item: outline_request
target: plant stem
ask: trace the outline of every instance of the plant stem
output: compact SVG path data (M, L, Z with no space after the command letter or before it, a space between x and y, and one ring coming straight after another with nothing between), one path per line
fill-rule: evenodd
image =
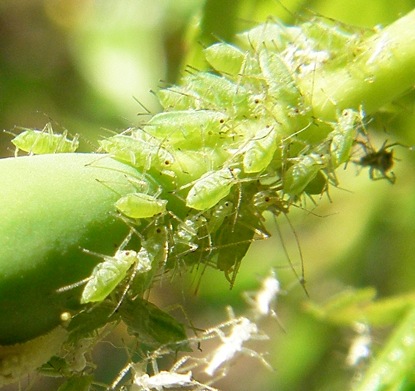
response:
M415 84L415 9L386 28L380 31L363 42L355 59L345 67L332 72L317 71L309 76L304 82L312 92L313 115L322 120L332 120L336 117L336 113L346 108L357 108L360 104L366 113L373 113L385 104L397 98Z

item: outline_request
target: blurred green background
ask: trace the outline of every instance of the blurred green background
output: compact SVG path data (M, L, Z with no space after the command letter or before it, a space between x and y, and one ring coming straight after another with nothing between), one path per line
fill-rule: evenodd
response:
M43 128L46 122L52 121L56 131L67 129L70 134L80 133L81 151L96 151L98 139L144 121L146 112L154 113L160 110L156 99L150 91L177 81L186 64L205 69L201 54L203 47L219 39L231 41L234 33L244 31L270 17L280 18L287 23L295 23L316 13L365 29L389 24L415 7L415 0L336 0L306 1L246 0L118 0L1 0L0 6L0 128L14 133L14 127ZM386 181L370 181L366 170L359 170L352 164L338 173L341 187L329 189L332 202L326 197L315 198L318 208L308 199L303 209L292 210L289 217L301 242L308 290L312 301L322 303L346 288L376 287L380 298L403 293L415 292L415 153L399 145L395 149L396 163L394 169L397 179L393 186ZM274 266L286 294L279 297L277 309L284 330L273 320L263 326L272 339L267 343L259 342L257 350L270 352L267 358L276 370L272 374L253 358L242 357L216 387L226 391L271 390L291 391L302 390L347 390L358 370L347 366L345 360L354 335L350 328L333 326L315 319L304 310L304 303L308 300L289 267L272 220L267 224L275 234L269 241L254 244L242 264L234 288L230 291L228 281L217 271L207 269L195 296L199 275L176 280L151 293L151 299L164 308L181 301L196 327L205 328L226 320L225 306L230 303L238 314L247 309L240 293L257 289L261 278ZM379 147L385 139L414 146L415 96L412 91L380 112L369 125L373 144ZM100 347L102 361L99 367L100 380L109 381L123 364L122 329L117 339ZM294 233L282 215L278 223L295 268L300 269L300 260ZM10 134L0 133L1 156L13 156ZM374 352L382 345L387 328L373 331ZM56 382L47 382L30 389L56 389ZM108 351L118 346L108 359Z

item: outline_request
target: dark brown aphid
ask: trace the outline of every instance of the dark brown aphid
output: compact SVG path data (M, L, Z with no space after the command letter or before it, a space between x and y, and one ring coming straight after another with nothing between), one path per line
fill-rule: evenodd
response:
M392 184L394 184L396 180L394 173L390 171L394 163L393 150L390 150L390 148L396 145L402 145L398 143L387 144L387 139L382 145L379 150L375 150L372 146L367 143L359 141L358 143L361 145L365 153L357 162L356 160L355 163L364 167L369 167L369 175L372 180L386 179Z

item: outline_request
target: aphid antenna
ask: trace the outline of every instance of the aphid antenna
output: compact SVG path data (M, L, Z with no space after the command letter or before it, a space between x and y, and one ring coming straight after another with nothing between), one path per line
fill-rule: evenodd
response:
M145 112L143 113L139 113L136 115L140 116L147 115L152 115L153 113L139 100L134 95L133 98L137 103Z
M299 282L307 297L311 297L310 296L306 288L306 281L304 276L305 274L304 260L302 251L299 239L296 231L292 223L288 217L286 213L283 213L287 221L294 236L300 258L301 270L300 276L295 268L290 256L282 234L281 229L277 221L277 216L273 215L277 231L282 247L290 268Z
M300 134L309 128L313 123L312 119L311 121L310 119L309 123L299 130L289 135L281 140L281 145L285 145L286 143L286 142Z

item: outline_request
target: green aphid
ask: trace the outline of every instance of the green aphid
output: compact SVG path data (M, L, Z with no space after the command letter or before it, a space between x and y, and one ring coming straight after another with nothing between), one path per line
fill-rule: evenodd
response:
M226 74L235 76L243 72L243 67L246 57L246 53L245 53L236 47L230 44L224 43L216 43L205 49L204 50L204 54L206 59L213 68L217 71Z
M257 52L265 48L269 50L273 50L276 52L282 52L292 41L293 32L287 27L279 23L267 22L256 27L246 32L237 35L238 43L242 44L243 48ZM299 32L301 30L297 28Z
M225 127L228 120L228 116L220 112L209 110L186 110L182 111L176 111L160 113L151 118L148 123L144 126L144 130L156 137L178 147L188 149L196 149L207 146L215 146L218 142L223 143L222 139L227 138L226 134L230 128Z
M349 161L352 148L357 132L358 121L361 121L361 116L356 111L349 109L343 111L337 122L333 131L329 134L327 138L330 142L330 152L333 168L336 168L342 164Z
M292 72L279 54L265 49L261 49L258 54L258 59L261 70L262 76L264 79L268 88L268 93L271 98L277 100L282 100L295 107L299 106L301 102L301 95L296 85Z
M101 148L116 159L130 164L135 167L149 170L152 166L161 169L168 169L170 165L174 163L174 157L163 145L164 142L146 133L140 129L131 130L131 135L126 135L122 134L114 136L104 140L99 141Z
M43 130L26 130L10 141L16 146L15 156L18 157L18 151L22 150L29 153L30 155L37 154L68 153L75 152L79 146L78 136L76 135L73 140L67 139L67 131L65 130L62 134L54 133L51 124L47 123Z
M115 207L125 216L133 219L150 218L154 216L165 212L166 210L167 200L160 199L154 196L148 194L136 192L134 193L128 194L122 197L115 203Z
M165 111L179 111L192 109L199 110L203 108L203 98L196 93L185 86L175 86L159 90L156 94L159 100Z
M178 321L173 317L150 302L138 297L133 300L126 298L119 308L119 313L122 319L127 326L130 334L137 336L141 344L156 349L162 346L168 346L177 350L188 350L187 337L184 325Z
M249 141L244 149L243 160L244 173L257 173L261 172L267 168L271 162L273 158L278 146L277 142L279 137L277 131L274 126L266 125L260 129L250 141Z
M294 196L300 195L311 181L316 177L319 171L327 167L330 159L327 155L315 153L311 153L311 154L299 156L296 163L290 167L288 169L284 175L284 181L283 186L284 192Z
M228 200L224 199L219 202L216 206L212 208L207 225L207 227L209 234L213 234L221 227L225 220L227 218L231 216L237 212L234 208L234 203Z
M177 226L173 236L173 249L176 253L180 252L185 253L196 251L198 247L197 243L199 230L203 227L207 225L207 220L203 215L199 214L190 214L181 222Z
M219 76L208 72L198 72L198 73L188 75L183 81L190 90L203 97L204 107L228 113L230 115L238 117L249 115L249 104L248 106L250 91L246 90L243 84L238 84L230 80L223 76Z
M208 172L198 180L197 180L191 188L186 198L186 206L198 210L206 210L216 205L219 201L228 196L232 188L238 181L238 175L240 174L241 170L237 168L232 169L230 168L224 168L217 171L210 171Z
M252 243L257 240L262 240L268 237L268 234L260 221L257 211L248 204L248 197L246 202L242 201L238 211L234 212L238 214L236 219L231 216L225 219L214 235L212 235L212 257L216 262L216 267L220 270L224 272L226 278L230 284L230 288L233 287L241 262Z

